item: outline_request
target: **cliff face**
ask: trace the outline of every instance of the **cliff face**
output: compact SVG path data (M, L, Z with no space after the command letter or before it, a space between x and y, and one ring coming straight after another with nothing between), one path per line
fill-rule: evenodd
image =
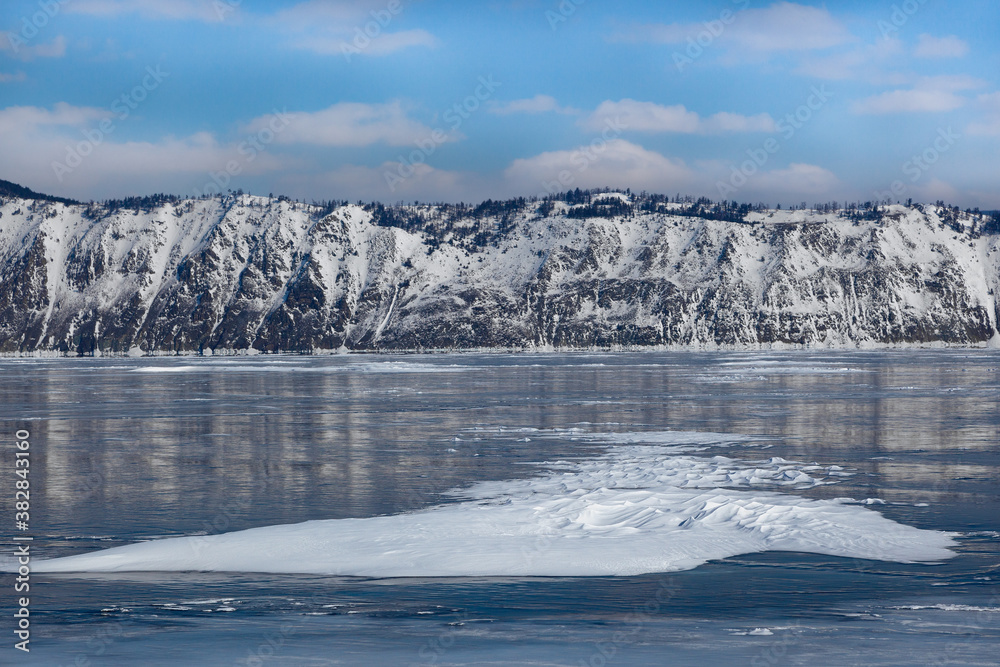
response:
M747 224L673 214L669 205L657 212L588 218L566 217L571 206L526 204L502 217L457 217L442 207L409 207L403 211L421 224L404 228L375 225L373 213L357 205L327 209L245 195L161 204L154 207L117 209L8 198L0 206L0 352L63 351L72 354L245 350L284 351L566 346L754 346L781 343L849 347L872 344L943 343L974 345L997 339L997 290L1000 279L1000 237L982 233L982 218L933 207L889 207L875 220L854 222L835 213L751 212Z

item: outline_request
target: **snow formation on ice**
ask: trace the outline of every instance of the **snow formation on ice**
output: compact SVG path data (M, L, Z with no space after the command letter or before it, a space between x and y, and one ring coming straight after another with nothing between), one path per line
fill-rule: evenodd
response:
M837 466L808 465L777 458L752 461L705 455L706 434L661 433L620 435L623 442L650 441L660 444L611 446L604 454L591 459L544 464L541 476L518 480L485 482L452 493L458 500L416 512L368 518L327 520L263 527L226 534L162 539L36 563L36 572L207 571L289 573L384 577L531 576L589 576L630 575L691 569L710 560L761 551L792 551L901 562L932 562L951 557L952 534L905 526L846 499L810 499L790 492L832 483L846 474Z

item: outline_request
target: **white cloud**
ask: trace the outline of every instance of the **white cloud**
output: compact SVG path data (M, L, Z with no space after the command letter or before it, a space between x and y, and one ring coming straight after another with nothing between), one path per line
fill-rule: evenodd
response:
M232 145L220 144L210 133L198 133L184 138L167 137L154 142L130 142L116 143L109 140L97 148L78 171L83 172L82 178L91 183L99 183L101 178L127 176L159 176L173 174L205 175L206 181L210 171L223 171L228 161L235 161L239 164L241 173L254 174L271 172L281 168L287 162L266 152L258 153L252 161L248 160Z
M406 48L418 46L432 48L438 45L438 40L425 30L418 29L380 34L368 42L363 40L355 41L352 35L342 32L329 35L317 35L303 36L294 43L295 47L311 51L321 55L342 55L352 57L357 55L384 56Z
M307 144L325 146L367 146L379 143L395 146L409 145L418 140L433 140L437 143L455 140L454 134L440 141L433 139L435 130L408 117L400 101L383 104L339 103L321 111L292 113L289 126L276 135L275 142L283 144ZM253 120L244 128L244 132L257 132L268 126L273 116L267 115Z
M825 49L849 42L852 38L847 28L824 8L812 7L789 2L780 2L763 9L750 9L736 13L728 25L718 21L716 28L717 36L708 33L712 39L735 49L760 53L770 53L786 51L809 51ZM709 30L704 23L645 26L617 35L617 39L625 41L649 41L667 44L686 45L689 38L697 39L700 34Z
M250 182L273 184L287 178L289 190L305 196L334 192L327 186L339 183L338 196L363 196L382 200L468 197L469 190L479 188L469 174L443 171L422 164L391 192L385 177L386 170L399 168L394 162L377 168L346 165L328 173L316 175L316 165L281 149L281 144L305 144L331 146L403 145L433 136L429 128L407 117L400 102L381 105L338 104L320 112L289 114L287 121L276 114L257 118L240 129L244 133L259 132L269 126L275 134L261 140L264 148L251 151L242 141L244 134L227 143L204 131L187 137L163 137L147 141L118 141L118 116L107 110L60 103L51 108L21 106L0 109L0 173L15 174L18 180L40 190L84 199L156 191L170 191L182 194L235 187ZM219 175L226 184L220 187L214 184L212 174ZM230 163L239 171L230 178L225 174ZM67 158L73 153L84 156L70 164ZM99 130L111 120L113 127L110 133ZM72 167L56 171L54 162ZM313 188L303 192L304 184ZM454 140L453 134L442 140Z
M978 105L984 112L983 119L972 123L967 127L967 133L972 135L987 136L1000 136L1000 92L996 92L979 96L977 100Z
M242 174L252 175L279 171L295 165L296 161L263 151L250 158L235 144L221 144L209 133L200 133L184 138L166 137L153 141L119 141L117 132L121 122L115 114L105 110L58 103L51 109L35 107L8 107L0 110L0 173L16 175L16 179L42 191L88 199L97 196L106 196L110 189L121 195L164 190L190 194L192 187L203 187L210 178L210 172L223 173L228 162L236 161ZM54 164L64 166L58 172Z
M953 92L971 90L981 88L988 84L983 80L966 75L939 75L941 76L925 77L918 79L916 87L921 89L938 90Z
M511 188L522 193L532 194L573 188L612 187L643 189L662 191L684 190L692 185L694 174L682 161L669 158L624 140L613 139L597 146L589 145L578 149L547 152L529 158L517 159L505 170L504 177Z
M856 102L852 108L855 113L866 114L882 114L953 111L965 105L965 99L949 92L936 90L893 90Z
M930 179L926 184L918 185L912 187L912 196L916 201L925 202L934 202L939 200L943 200L947 203L954 203L962 200L962 194L952 185L935 177Z
M265 19L265 23L288 35L290 46L323 55L343 55L349 62L356 56L385 56L410 47L435 48L440 40L424 29L397 30L398 25L406 11L407 3L394 4L395 12L385 0L309 0L278 12Z
M741 46L759 51L795 51L824 49L839 45L851 40L851 36L847 29L824 8L812 7L782 1L764 9L746 11L737 20L732 31L734 41Z
M769 114L763 113L752 116L748 116L726 112L719 112L701 122L701 131L710 134L715 134L729 132L775 132L775 122Z
M390 161L375 167L359 165L345 165L328 172L317 174L291 174L281 179L282 192L287 192L293 196L312 197L315 192L327 192L329 197L355 200L391 202L401 201L466 201L477 196L487 197L479 179L473 174L438 169L425 164L413 165L412 172L406 170L407 178L399 178L400 163ZM496 191L489 196L497 196Z
M956 110L964 105L965 99L953 93L944 91L912 89L913 90L895 90L870 97L854 104L852 108L855 113L864 114L881 114L927 112L944 112Z
M830 171L820 166L800 163L791 163L788 168L759 173L750 180L749 185L752 191L773 201L781 199L791 202L810 197L827 197L840 186L839 179Z
M275 191L306 198L316 198L317 191L325 197L384 201L480 201L484 199L547 194L577 188L617 187L668 193L679 192L718 198L717 182L729 178L730 164L722 162L700 162L690 166L682 160L666 156L620 138L571 150L552 151L515 160L500 174L453 171L422 164L401 169L400 163L389 161L377 166L347 164L322 173L292 171L280 175ZM797 202L801 200L841 198L841 183L833 173L820 166L796 163L788 167L759 172L748 179L736 197L739 201Z
M209 22L217 22L227 19L239 11L240 2L227 0L74 0L64 5L67 12L110 18L131 14L137 14L146 18L178 20L193 20Z
M830 80L862 79L877 84L899 85L906 82L907 77L899 74L885 74L882 69L889 61L905 54L903 43L896 38L882 39L873 44L859 46L842 52L806 58L796 69L795 73L807 76Z
M774 132L775 124L772 118L767 114L752 116L721 112L705 119L682 105L663 106L650 102L642 102L626 98L617 102L609 101L602 102L594 112L580 122L585 129L593 131L600 131L610 122L620 123L627 131L684 133L685 134L717 134L727 132Z
M386 3L379 0L356 0L352 1L336 0L308 0L277 12L273 18L288 26L300 29L304 29L316 26L331 26L342 27L349 24L356 25L366 19L373 19L369 12L382 10L386 10Z
M969 44L955 35L938 38L928 34L921 34L914 55L920 58L961 58L969 53Z
M575 188L614 187L714 195L718 178L726 178L730 167L720 163L698 163L694 166L611 135L574 150L556 150L514 160L500 174L452 171L425 164L403 167L392 161L376 166L349 164L319 169L314 162L282 148L282 144L317 144L333 146L410 143L414 132L426 133L428 128L407 118L400 104L372 105L342 104L320 112L292 115L287 125L273 135L273 142L250 155L237 144L243 136L225 144L206 131L181 138L167 136L147 141L119 141L114 131L102 135L96 131L116 116L105 110L60 103L51 108L11 107L0 110L0 171L37 190L84 199L166 190L182 194L253 186L308 198L329 197L388 201L453 201L539 194ZM824 196L824 190L837 186L837 179L824 168L794 164L790 168L756 174L739 193L743 200L789 201ZM250 132L262 130L275 116L254 119L242 130ZM712 122L742 127L745 118L721 116ZM84 157L73 165L66 159L74 151ZM70 171L55 172L53 163L70 165ZM230 178L225 173L232 163L239 173ZM226 181L216 186L213 174Z
M577 188L613 187L664 193L679 192L719 199L718 182L728 182L732 167L724 162L710 161L690 166L680 159L668 157L624 140L609 141L602 151L585 146L573 151L554 151L515 161L503 173L509 191L519 194L541 194ZM837 176L827 169L817 165L794 163L787 167L758 172L748 178L733 197L741 201L794 202L805 200L838 198L843 186Z
M642 102L627 98L616 102L610 100L602 102L592 114L580 123L587 129L594 131L602 130L608 120L620 119L622 125L629 131L693 133L698 132L701 120L698 114L688 110L682 105L663 106L650 102Z
M399 8L394 12L385 0L309 0L269 14L255 14L244 10L242 0L74 0L65 7L70 12L106 18L115 18L132 14L155 20L189 20L215 23L233 20L247 20L260 23L283 34L289 46L323 55L345 55L349 60L357 55L382 56L412 47L434 47L439 43L436 37L422 29L396 30L396 24L408 3L391 6Z
M0 110L0 136L7 140L12 140L17 135L30 133L40 127L83 127L90 123L107 117L110 113L101 109L90 107L76 107L63 102L55 104L52 110L38 107L26 106L7 107Z
M495 102L490 105L491 113L506 115L518 113L547 113L574 114L579 112L569 107L563 107L559 105L556 99L550 96L539 94L532 98L522 99L505 102Z
M0 72L0 83L22 82L26 80L26 74L22 71L13 74L9 73Z
M857 102L852 107L853 112L861 114L883 114L929 112L947 112L960 108L966 104L967 98L956 93L982 87L985 82L965 75L945 75L947 76L925 77L918 80L914 88L893 90L873 96Z
M29 40L24 40L17 33L8 33L0 36L0 52L10 53L11 57L25 61L29 61L39 58L60 58L65 56L67 43L65 37L61 35L54 38L51 42L35 43Z
M891 37L870 44L860 45L828 54L819 54L805 57L795 70L797 74L831 80L862 80L877 85L888 85L897 86L914 83L918 77L909 73L903 73L899 68L911 65L911 53L900 39ZM936 39L924 34L914 56L923 57L957 57L967 45L956 38Z
M870 58L864 50L858 49L825 57L820 59L805 61L795 70L797 74L829 80L843 80L856 78L858 69L869 63Z

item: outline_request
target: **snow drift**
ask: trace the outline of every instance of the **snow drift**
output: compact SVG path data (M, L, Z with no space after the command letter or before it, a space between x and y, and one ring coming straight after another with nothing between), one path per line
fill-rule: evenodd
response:
M666 433L619 438L623 441L695 442L703 445L621 445L594 459L545 465L548 472L536 478L479 484L453 493L463 500L407 514L368 518L329 520L265 527L218 535L163 539L35 563L34 572L203 571L291 573L383 577L514 576L615 576L691 569L710 560L768 550L809 552L847 557L907 562L935 561L951 557L952 535L902 525L848 500L814 500L784 492L834 482L847 474L835 466L806 465L776 458L760 461L743 461L698 453L712 438L702 434Z

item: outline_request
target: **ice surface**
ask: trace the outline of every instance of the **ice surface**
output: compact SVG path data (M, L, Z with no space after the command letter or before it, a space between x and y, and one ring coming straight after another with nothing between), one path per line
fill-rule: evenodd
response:
M888 609L899 610L929 610L952 611L962 611L986 613L1000 613L1000 607L989 607L959 604L934 604L932 605L906 605L890 607Z
M814 487L839 468L797 463L778 458L755 461L692 454L690 444L705 445L705 434L672 434L669 438L662 433L650 438L675 445L617 445L595 459L547 464L540 477L478 484L452 493L460 501L410 513L370 518L327 520L264 527L218 535L163 539L35 563L35 572L114 571L206 571L296 573L381 577L518 576L586 576L629 575L690 569L708 561L751 552L793 551L902 562L929 562L951 557L952 535L902 525L847 499L815 500L779 491ZM642 441L634 434L620 434L624 442Z
M289 362L268 360L268 364L251 364L225 361L221 362L200 362L196 364L178 365L144 366L130 369L134 373L179 374L199 372L236 372L287 373L291 372L324 373L358 372L363 373L432 373L465 372L474 370L473 366L435 364L399 361L354 362L342 365L331 366L321 365L290 365Z

